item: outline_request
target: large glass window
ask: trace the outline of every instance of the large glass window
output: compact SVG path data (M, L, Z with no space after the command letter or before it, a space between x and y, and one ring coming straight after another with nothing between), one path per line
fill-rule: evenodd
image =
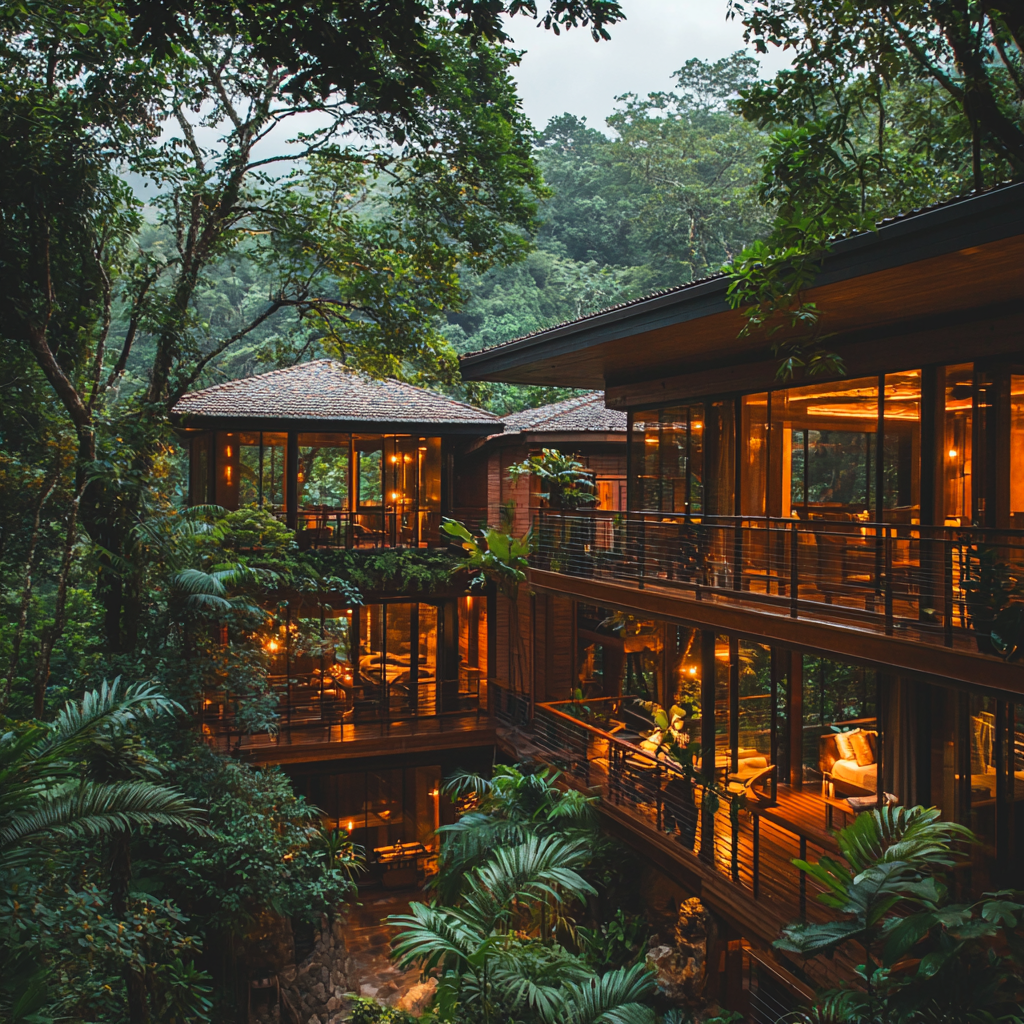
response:
M697 516L703 512L703 447L704 425L703 405L690 405L635 413L634 421L643 431L642 442L639 436L630 436L634 462L634 506L639 509L686 513Z
M779 429L781 463L776 472L781 480L781 515L805 518L868 518L874 492L875 443L878 413L878 378L863 379L791 389L772 394L772 424Z
M830 775L835 789L843 795L867 795L878 791L878 739L875 674L873 670L822 657L803 656L803 781L821 780L826 773ZM864 742L854 746L852 736L856 733L864 733Z
M1010 527L1016 529L1024 529L1024 375L1013 374L1010 379L1010 429L1011 433L1009 450L1010 458Z
M256 432L241 432L239 436L238 505L254 504L274 510L284 510L286 498L286 485L285 481L287 438L286 433Z
M921 376L919 370L912 370L885 376L884 415L884 446L882 504L884 521L898 523L920 522L920 428Z
M972 482L973 476L972 453L973 429L973 363L945 367L944 404L943 486L943 519L951 526L968 525L972 517Z
M320 433L298 434L299 453L298 486L300 505L307 507L318 506L334 511L348 510L350 502L350 439L348 434Z

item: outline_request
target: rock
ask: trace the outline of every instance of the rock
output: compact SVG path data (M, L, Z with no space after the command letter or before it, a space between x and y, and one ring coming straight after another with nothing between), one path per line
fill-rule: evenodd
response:
M332 1013L339 1009L341 1005L341 1001L337 996L333 996L327 1001L326 1008L329 1013Z
M396 994L398 990L398 986L392 981L388 981L379 987L376 997L385 999Z
M330 985L330 979L331 971L326 967L322 967L320 971L320 980L324 985L326 987Z
M330 973L330 982L333 987L345 987L345 979L342 971L335 967Z
M290 984L296 981L298 970L295 964L287 966L280 971L278 976L281 984Z
M343 985L336 985L333 989L333 995L340 999L344 998L346 990Z
M307 1020L307 1024L321 1024L320 1016L314 1014Z
M362 983L359 988L359 994L364 997L371 998L375 997L377 995L378 991L377 987L367 983Z
M312 988L311 993L312 997L318 1002L324 1002L327 997L326 989L323 983L319 982Z
M316 953L322 953L326 949L326 945L322 939L318 939L314 945L314 949Z
M335 918L332 924L332 932L336 942L341 943L344 938L344 927L343 923L339 918Z
M429 976L426 981L416 984L403 995L396 1003L396 1008L407 1012L416 1017L420 1017L434 997L437 986L437 979Z
M647 952L647 960L656 971L656 985L664 1000L674 1006L694 1007L701 1005L706 971L708 915L699 899L693 898L683 902L680 907L675 930L675 946L660 945Z

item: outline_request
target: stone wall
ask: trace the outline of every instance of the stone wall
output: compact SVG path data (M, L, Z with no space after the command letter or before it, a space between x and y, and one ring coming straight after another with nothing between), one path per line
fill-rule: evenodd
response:
M348 1003L350 965L344 939L343 922L337 918L332 922L322 916L320 932L311 954L299 964L285 967L276 974L280 985L280 1011L279 1016L271 1002L268 1012L261 1012L261 1007L254 1007L253 1017L258 1024L339 1024L346 1012Z

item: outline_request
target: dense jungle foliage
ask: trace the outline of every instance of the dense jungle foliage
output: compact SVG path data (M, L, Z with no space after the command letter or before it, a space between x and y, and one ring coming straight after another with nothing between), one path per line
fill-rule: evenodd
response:
M77 4L9 3L0 24L0 544L0 1016L20 1022L233 1019L241 965L271 923L320 915L350 896L359 853L320 830L318 815L277 771L257 771L204 744L195 724L205 694L231 691L244 729L273 730L277 715L261 633L297 606L356 602L381 582L426 592L443 586L449 563L306 557L278 523L251 510L184 509L183 457L167 413L186 390L322 355L468 397L501 412L554 399L555 392L501 385L463 387L455 356L730 266L736 299L757 331L783 317L810 327L780 354L786 374L828 365L827 310L808 310L799 298L833 236L891 214L1022 173L1020 12L984 4L731 3L756 49L787 43L797 63L767 83L749 56L685 63L661 94L622 97L605 130L565 113L536 133L519 108L502 16L523 14L554 30L574 28L604 39L623 14L614 0L417 3L147 3L87 0ZM297 617L294 642L315 654L318 635Z

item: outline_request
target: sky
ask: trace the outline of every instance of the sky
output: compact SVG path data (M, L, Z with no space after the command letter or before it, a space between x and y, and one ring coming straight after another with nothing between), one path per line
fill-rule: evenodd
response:
M575 29L556 37L522 16L510 20L509 27L516 49L527 50L516 73L525 112L537 128L543 128L550 117L566 112L585 117L589 126L605 130L604 120L615 107L614 97L630 91L642 95L672 87L671 74L693 56L712 62L743 48L742 27L736 20L726 21L727 0L620 0L627 20L610 29L611 40L595 43L587 29ZM760 60L765 74L772 74L787 63L781 52L772 52Z

